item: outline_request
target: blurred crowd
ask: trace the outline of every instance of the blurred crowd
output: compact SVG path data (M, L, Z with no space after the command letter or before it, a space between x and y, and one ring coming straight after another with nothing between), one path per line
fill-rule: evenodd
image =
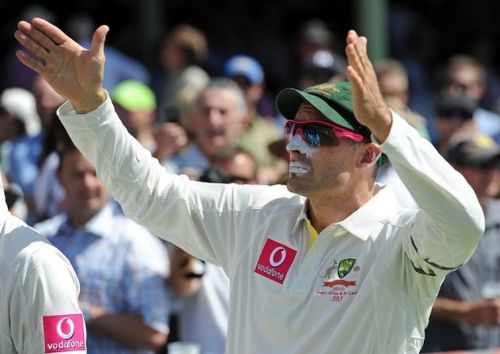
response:
M9 209L48 237L70 260L81 282L80 302L88 328L89 353L165 353L171 343L190 343L199 353L221 354L224 350L228 303L229 281L220 268L203 262L153 236L149 232L125 217L91 166L73 146L56 116L56 110L64 101L42 78L8 56L3 69L7 84L0 94L0 162ZM214 58L206 33L188 22L173 27L158 44L157 56L162 70L154 70L110 45L105 46L106 68L104 84L125 127L169 171L209 183L287 183L288 163L283 134L284 119L274 109L274 90L265 83L271 74L275 86L281 71L288 70L280 84L303 88L327 81L345 81L346 58L337 50L336 35L320 18L310 18L302 23L293 44L294 59L285 63L273 60L273 47L260 57L243 50ZM388 105L435 145L439 152L464 176L474 189L486 215L486 232L473 258L446 278L433 310L423 352L500 347L500 237L500 167L500 89L500 84L480 58L463 53L455 53L442 63L438 74L425 72L425 66L417 57L405 56L386 58L375 62L380 87ZM95 24L90 16L79 14L67 22L65 30L87 47ZM410 209L417 204L389 164L380 169L378 179L398 191L400 202Z

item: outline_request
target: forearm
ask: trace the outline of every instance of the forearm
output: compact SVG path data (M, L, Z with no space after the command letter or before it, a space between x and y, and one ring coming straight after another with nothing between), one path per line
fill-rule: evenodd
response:
M420 137L417 131L412 128L396 114L393 122L394 128L386 141L382 146L383 150L389 157L399 176L425 214L426 219L434 234L445 235L448 242L453 240L462 243L468 243L475 246L484 229L484 217L475 193L460 173L453 169L428 141Z
M167 334L160 332L145 324L137 316L108 313L105 309L93 306L81 306L85 309L84 311L87 323L88 330L99 334L115 341L121 345L130 348L147 348L153 350L158 350L166 345L167 338Z
M435 320L443 321L454 324L458 323L463 322L465 316L466 310L466 303L462 301L454 300L441 297L437 297L435 301L432 309L431 318Z

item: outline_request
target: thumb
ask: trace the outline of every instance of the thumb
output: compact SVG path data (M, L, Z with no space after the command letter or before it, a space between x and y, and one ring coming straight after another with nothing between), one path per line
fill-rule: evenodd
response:
M92 38L91 51L91 55L94 57L103 57L104 55L104 45L107 33L108 33L109 29L110 28L106 25L101 25L94 33Z

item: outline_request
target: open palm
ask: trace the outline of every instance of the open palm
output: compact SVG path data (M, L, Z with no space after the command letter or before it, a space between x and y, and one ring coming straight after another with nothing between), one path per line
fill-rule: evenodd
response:
M25 50L16 52L18 59L24 64L42 75L57 92L68 99L75 105L80 106L91 105L95 98L96 93L102 91L102 83L104 68L104 43L108 27L103 25L95 31L90 50L85 49L54 25L42 19L36 18L29 23L25 21L19 22L18 29L15 33L16 38Z

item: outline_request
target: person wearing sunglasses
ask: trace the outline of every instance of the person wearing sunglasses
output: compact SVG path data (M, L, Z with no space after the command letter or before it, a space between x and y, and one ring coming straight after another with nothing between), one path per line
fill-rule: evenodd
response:
M169 173L127 133L117 116L102 83L105 37L109 28L103 25L95 31L91 48L87 51L53 25L41 19L19 22L15 37L25 48L16 55L24 64L45 76L57 90L70 100L58 109L60 118L77 146L93 164L126 213L158 235L198 258L222 267L230 279L230 302L226 352L244 354L297 353L394 353L417 354L421 348L431 307L444 276L465 262L472 254L484 229L484 217L474 192L466 182L417 131L386 106L380 92L373 66L367 54L367 39L351 29L346 37L347 70L348 83L326 83L303 90L285 89L278 94L276 100L278 110L287 120L287 149L290 155L289 178L286 186L274 186L202 183ZM405 209L398 205L389 187L375 183L374 176L382 154L387 156L419 205L419 209Z

